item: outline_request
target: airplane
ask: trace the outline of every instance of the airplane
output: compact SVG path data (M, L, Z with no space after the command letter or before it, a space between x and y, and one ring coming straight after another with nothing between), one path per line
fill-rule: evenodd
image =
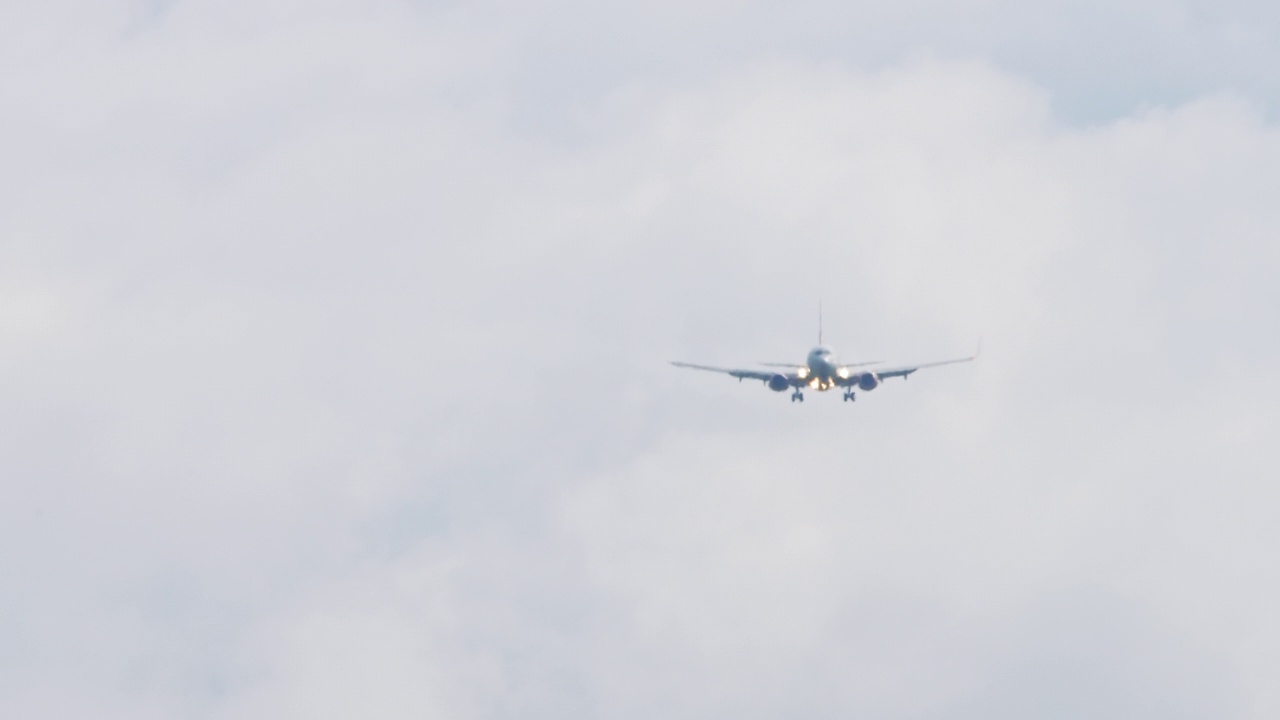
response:
M779 392L792 388L791 402L804 402L803 389L807 387L820 392L843 388L843 401L848 402L856 401L855 388L868 392L878 387L884 379L901 377L905 380L915 371L926 368L972 361L978 357L982 346L971 356L918 364L869 369L868 366L879 365L881 361L874 361L848 364L839 362L834 350L822 342L821 311L819 311L818 345L811 350L803 364L762 362L757 364L769 367L782 368L786 370L764 370L724 368L674 361L670 364L680 367L723 373L737 378L762 380L772 391Z

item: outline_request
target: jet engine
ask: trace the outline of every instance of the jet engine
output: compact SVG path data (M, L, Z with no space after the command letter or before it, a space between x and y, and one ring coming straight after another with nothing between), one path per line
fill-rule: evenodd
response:
M880 383L880 379L873 373L868 372L861 375L858 380L858 387L864 391L870 391L876 388Z
M774 374L768 381L768 387L775 392L781 392L786 390L790 387L790 383L787 377L781 374Z

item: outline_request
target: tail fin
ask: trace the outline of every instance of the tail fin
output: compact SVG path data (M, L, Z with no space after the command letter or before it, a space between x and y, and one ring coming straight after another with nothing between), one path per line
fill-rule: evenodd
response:
M818 335L818 344L820 347L823 343L823 329L822 306L822 300L820 297L819 306L819 314L818 318L819 322Z

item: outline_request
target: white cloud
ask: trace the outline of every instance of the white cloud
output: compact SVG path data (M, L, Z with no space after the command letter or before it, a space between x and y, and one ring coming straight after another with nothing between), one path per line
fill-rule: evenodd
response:
M1244 95L1220 92L1085 128L1062 122L1053 88L1000 59L957 61L949 51L865 70L857 60L771 41L753 55L734 41L772 11L723 6L626 11L593 40L570 30L543 36L551 11L364 3L176 4L144 13L123 4L77 16L72 3L10 13L10 58L0 184L10 201L0 219L0 538L13 550L0 561L0 707L6 715L312 716L842 715L1016 717L1031 715L1271 717L1275 709L1276 584L1266 549L1274 544L1275 332L1275 129ZM905 361L964 351L985 335L983 360L892 382L850 406L826 396L796 406L762 388L668 369L672 357L728 363L792 358L812 341L817 294L827 298L827 338L854 355ZM701 60L688 37L722 11L749 17L710 44L737 50ZM673 61L640 73L635 48L670 40Z

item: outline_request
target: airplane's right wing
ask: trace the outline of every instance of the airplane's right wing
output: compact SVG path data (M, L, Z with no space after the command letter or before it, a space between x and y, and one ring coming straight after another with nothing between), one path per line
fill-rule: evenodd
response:
M672 361L673 366L723 373L740 379L755 379L767 382L776 375L785 375L790 383L799 377L795 372L787 373L780 373L775 371L744 369L736 369L724 368Z

